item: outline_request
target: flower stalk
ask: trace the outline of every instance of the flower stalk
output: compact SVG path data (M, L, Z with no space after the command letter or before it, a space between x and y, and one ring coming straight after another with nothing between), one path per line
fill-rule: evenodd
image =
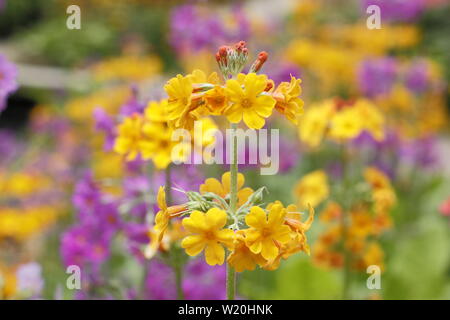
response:
M230 208L231 214L235 219L237 212L237 188L238 172L237 149L237 138L236 134L237 124L231 123L232 139L232 143L231 150L232 154L231 156L230 173L231 177L230 186ZM234 300L235 298L236 278L236 274L234 268L227 262L226 273L226 282L227 300Z

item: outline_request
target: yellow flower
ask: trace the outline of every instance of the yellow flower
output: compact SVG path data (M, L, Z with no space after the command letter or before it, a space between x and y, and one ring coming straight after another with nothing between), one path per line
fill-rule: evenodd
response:
M172 154L173 149L178 145L178 141L174 141L171 139L173 131L165 123L148 122L143 126L142 130L145 135L145 139L142 140L139 145L143 159L152 159L157 169L164 169L173 161L184 161L188 152L188 148L180 148L178 154Z
M384 263L383 261L384 257L384 253L381 247L375 242L371 242L368 246L364 255L363 256L364 267L366 268L371 265L376 265L380 267L381 271L384 271Z
M330 124L330 130L329 135L334 138L340 140L345 140L352 139L356 137L360 134L363 129L363 124L358 112L354 107L348 107L341 111L336 113L331 119Z
M215 86L214 88L206 92L205 95L206 107L212 115L221 115L228 104L228 99L224 88L220 86Z
M237 123L243 119L246 125L250 128L255 129L259 129L263 127L265 123L264 119L270 116L274 107L276 102L271 96L263 94L268 82L266 75L256 75L254 72L246 75L239 75L238 80L232 79L228 80L226 84L226 91L231 102L231 105L225 109L224 113L230 122Z
M279 245L279 254L273 259L269 261L262 267L267 270L274 270L278 268L282 258L286 261L291 255L302 251L309 255L310 251L305 232L309 230L314 220L314 211L312 207L309 208L309 216L306 221L302 222L300 218L302 213L298 209L296 205L290 204L286 208L285 224L291 228L290 239L287 243ZM273 204L269 204L267 208L268 210L275 205L280 205L282 204L278 201Z
M224 211L217 208L212 208L205 213L198 211L193 211L190 216L182 221L183 227L189 232L193 234L183 239L181 245L189 256L195 256L205 250L205 255L206 261L209 265L213 266L217 264L223 264L225 257L225 251L222 244L228 247L232 247L234 238L234 232L230 229L223 229L227 222L227 215Z
M162 186L160 186L157 195L157 203L160 209L155 218L155 224L154 229L157 233L157 239L159 243L163 238L164 234L168 227L170 218L170 214L167 205L166 201L165 188Z
M290 239L290 230L289 226L285 225L285 220L286 210L281 205L277 204L271 207L268 214L260 207L252 207L249 214L245 218L245 222L250 228L245 230L245 241L250 251L256 254L261 253L262 257L267 260L275 259L279 253L279 244L286 244Z
M301 79L297 79L291 75L291 79L290 83L286 82L282 82L278 87L273 95L276 100L275 109L285 116L288 120L297 125L297 117L303 113L303 108L304 102L299 97L302 91L300 84L301 84Z
M378 109L371 103L367 100L361 99L355 103L354 107L359 115L358 116L362 123L364 129L368 131L376 140L380 141L384 139L384 119L382 115Z
M192 77L190 76L183 77L182 75L178 75L174 78L170 79L164 87L165 91L168 93L169 97L167 106L168 118L174 125L177 128L182 127L191 129L194 121L198 119L200 115L195 110L199 105L199 99L193 95L193 86Z
M333 104L331 101L327 101L321 105L309 108L307 112L301 118L298 132L300 140L307 144L311 147L315 147L319 146L325 135L328 124L328 120L331 116L333 111Z
M254 254L247 246L245 242L244 232L245 231L241 230L237 232L233 250L229 257L228 257L227 261L237 272L241 272L245 270L254 270L257 264L261 266L265 265L267 261L259 254Z
M367 167L364 172L364 176L367 182L371 185L372 189L372 198L375 204L374 211L379 214L383 213L393 207L396 202L396 196L395 192L392 187L388 177L381 171L374 167Z
M149 102L146 109L145 108L144 115L146 120L154 122L166 123L169 119L167 111L168 102L166 98L158 102L154 101Z
M206 179L204 184L200 185L200 189L199 190L201 194L211 192L225 199L229 195L231 186L231 172L227 172L222 175L221 182L214 178L210 178ZM243 205L247 200L249 196L253 193L252 189L248 187L241 189L245 182L244 174L238 172L238 177L237 186L238 192L237 196L238 200L238 206Z
M126 161L131 161L136 158L140 151L140 144L142 137L142 131L143 121L142 117L135 113L133 116L125 118L122 124L119 125L118 130L118 135L115 141L114 150L118 153L126 156Z
M329 189L327 176L323 170L317 170L304 176L296 185L294 189L294 193L297 198L298 196L298 203L301 208L305 208L309 205L315 207L321 202L328 197L329 193Z

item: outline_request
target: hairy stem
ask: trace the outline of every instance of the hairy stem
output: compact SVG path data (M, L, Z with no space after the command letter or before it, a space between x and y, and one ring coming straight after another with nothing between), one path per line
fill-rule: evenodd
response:
M232 136L232 152L230 168L231 181L230 192L230 208L232 216L235 217L237 209L237 180L238 172L237 149L237 139L236 135L237 124L231 124ZM235 300L236 282L236 273L232 266L227 263L226 272L226 282L227 300Z

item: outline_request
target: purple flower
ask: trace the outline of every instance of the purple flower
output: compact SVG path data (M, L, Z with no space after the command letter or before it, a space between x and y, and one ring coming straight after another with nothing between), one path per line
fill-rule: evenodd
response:
M76 184L74 194L72 198L73 204L78 210L81 214L81 216L90 215L92 214L95 208L96 204L100 202L101 193L96 183L94 182L93 177L91 172L87 172L81 180Z
M7 60L4 56L0 54L0 114L6 107L6 101L8 96L13 92L17 90L18 86L16 79L17 75L17 70L16 66Z
M197 259L189 262L185 267L183 274L184 274L182 288L185 299L194 300L192 299L216 300L225 299L225 270L224 266L210 267L201 259ZM149 270L146 282L147 292L147 298L152 299L161 300L176 299L176 290L174 273L171 267L157 260L153 260L149 265Z
M423 169L435 167L438 163L438 157L436 147L436 138L432 136L426 136L420 138L409 141L402 144L400 151L400 155L404 161L409 163L415 166Z
M285 63L277 64L273 65L269 60L269 63L265 66L270 79L271 79L276 83L286 82L290 82L291 78L291 75L297 78L300 78L300 70L298 66L294 64L290 63Z
M219 13L201 6L187 5L181 5L172 10L171 17L169 41L174 48L180 53L187 52L196 52L205 49L215 50L221 44L248 39L250 26L248 20L239 6L234 6L230 12L236 25L235 27L226 27L227 23L220 17Z
M422 14L425 9L426 1L424 0L361 0L362 9L366 12L366 9L371 5L376 5L380 7L381 17L382 21L405 22L410 22L414 21Z
M93 112L93 116L95 121L95 129L104 133L105 137L104 150L108 151L112 150L114 143L116 135L115 128L115 123L112 117L108 115L104 109L100 107L96 107Z
M407 71L405 77L405 82L408 89L412 91L417 93L421 93L427 90L429 84L430 78L429 70L428 65L425 61L416 61Z
M131 96L127 102L123 105L122 106L120 110L120 116L125 117L132 115L134 113L143 113L144 110L146 105L138 101L138 92L137 87L133 86L131 88Z
M202 260L198 259L192 261L186 266L185 271L186 276L183 281L183 290L184 294L187 299L196 300L204 299L213 300L221 300L225 299L225 285L226 275L224 266L218 266L212 267L208 265Z
M379 95L389 93L396 78L397 74L397 70L396 61L392 58L381 58L379 59L372 59L364 61L359 68L357 78L358 78L359 86L363 94L369 97L373 97Z

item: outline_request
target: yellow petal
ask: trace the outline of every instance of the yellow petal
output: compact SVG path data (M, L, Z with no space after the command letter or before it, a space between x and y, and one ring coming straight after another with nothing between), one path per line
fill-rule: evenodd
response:
M262 245L261 255L267 260L272 260L276 258L278 254L279 250L272 239L268 238L263 240Z
M266 214L264 210L262 208L254 206L250 210L249 214L245 217L245 221L247 225L256 229L263 229L267 224L266 218Z
M252 129L260 129L264 126L265 122L264 118L263 118L257 114L255 110L249 109L244 109L243 118L244 121L247 126Z
M224 211L217 208L213 208L208 210L208 211L205 215L205 220L207 225L209 229L214 229L218 230L222 229L225 225L227 221L227 215Z
M181 243L182 248L184 248L186 252L189 256L195 256L199 254L204 248L206 244L206 243L203 237L198 235L192 235L194 236L189 236L183 239Z
M205 217L203 213L199 211L193 211L189 217L182 220L182 224L184 228L188 231L192 233L202 233L206 230L208 229L205 219Z
M216 242L209 242L206 247L205 250L205 255L206 261L209 265L213 266L219 264L217 265L222 265L224 261L225 255L225 251L223 247L219 244Z

